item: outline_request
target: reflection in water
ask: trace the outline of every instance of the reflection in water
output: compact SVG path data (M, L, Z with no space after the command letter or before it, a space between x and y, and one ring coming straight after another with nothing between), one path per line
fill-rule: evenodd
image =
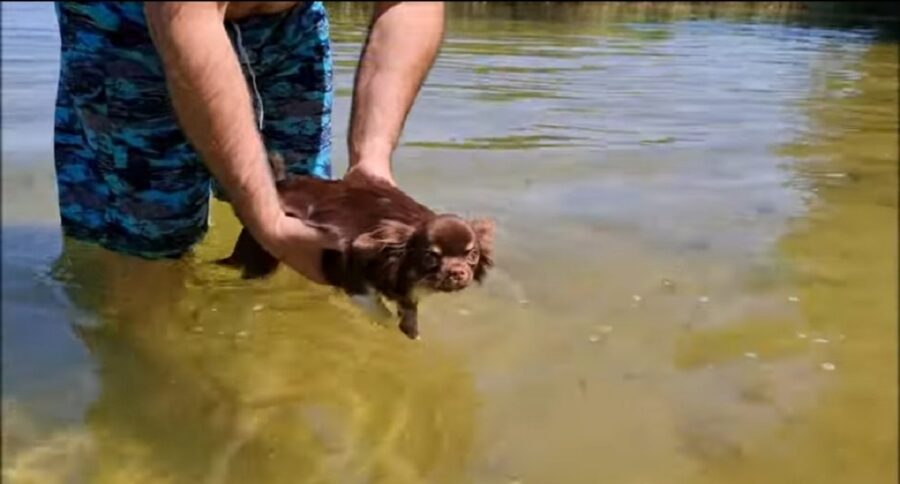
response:
M227 253L237 233L236 221L221 204L214 205L214 229L194 257L181 263L147 264L69 243L49 278L44 276L61 250L36 225L56 218L35 200L53 200L52 181L37 154L11 171L4 142L4 371L3 470L8 482L92 482L107 483L254 482L699 483L745 482L888 483L897 475L896 358L897 44L866 24L845 30L793 16L787 3L737 8L669 3L640 7L582 3L560 5L472 3L451 7L447 42L408 123L395 163L401 185L436 208L494 216L498 221L498 267L484 287L460 295L430 298L422 307L424 342L410 343L393 330L368 322L345 300L282 271L269 281L247 282L205 263ZM369 7L332 3L336 71L335 139L344 139L352 75ZM4 54L4 113L18 113L45 77L28 75L47 63L17 61L10 70ZM4 47L44 42L50 34L24 21L11 23L4 3ZM38 132L25 116L16 116L13 133Z
M93 358L100 393L84 415L90 452L81 452L90 482L183 482L187 483L304 482L457 482L471 451L475 398L470 377L456 362L431 345L402 344L394 335L328 303L329 294L323 291L275 290L237 283L212 285L207 277L230 279L226 274L201 274L187 263L151 263L113 255L72 242L59 260L55 275L66 282L67 296L85 311L99 315L98 323L72 327Z
M709 482L893 482L898 474L897 315L898 97L897 44L875 43L860 56L839 52L824 52L815 67L822 83L801 106L809 115L809 124L799 138L782 148L785 155L791 157L795 183L810 188L809 211L777 245L778 254L791 269L790 279L796 288L794 300L807 323L797 328L778 320L743 320L725 329L706 331L687 337L682 358L721 362L741 358L741 348L760 348L757 355L769 365L800 358L807 367L837 373L828 379L808 371L795 375L804 380L791 383L800 386L819 379L819 393L801 405L777 405L781 425L744 444L739 459L709 459ZM767 366L761 389L764 394L772 384L772 366Z

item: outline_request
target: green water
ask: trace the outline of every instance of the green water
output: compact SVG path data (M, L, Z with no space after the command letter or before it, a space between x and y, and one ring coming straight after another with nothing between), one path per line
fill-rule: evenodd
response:
M445 46L409 120L395 163L399 183L425 204L470 215L490 215L498 221L497 268L483 287L423 302L420 343L371 322L339 295L283 270L266 282L247 282L207 262L228 252L239 229L227 206L214 205L212 232L191 259L149 264L59 239L51 163L25 112L6 107L32 98L52 107L52 92L38 90L28 72L52 72L54 59L37 55L7 79L6 37L4 49L4 91L3 219L3 478L9 483L854 483L897 482L897 387L898 43L869 25L836 27L776 12L613 7L581 4L557 8L454 7ZM335 7L332 20L337 70L335 141L344 140L352 75L366 19L359 8ZM51 26L21 27L37 47ZM334 161L341 174L347 151L338 143ZM11 15L4 4L4 31Z

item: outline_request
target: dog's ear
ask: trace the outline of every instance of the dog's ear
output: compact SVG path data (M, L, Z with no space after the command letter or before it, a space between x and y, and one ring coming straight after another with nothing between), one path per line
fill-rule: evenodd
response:
M379 269L378 276L392 286L397 284L401 263L407 252L409 243L416 231L415 227L395 221L386 220L382 222L373 230L359 236L352 242L351 247L354 263L366 265L373 262Z
M409 225L400 222L389 220L384 220L375 229L356 238L353 242L352 247L354 251L362 255L375 255L379 253L387 253L405 250L407 243L415 232L415 228Z
M494 248L495 228L496 224L493 220L486 218L477 218L470 220L470 224L476 235L480 251L479 261L475 269L474 277L476 281L481 282L486 275L488 269L494 266L493 252Z
M252 236L246 229L242 229L232 253L229 257L217 261L218 264L231 267L242 269L242 277L245 279L253 279L265 277L271 275L279 265L279 261L265 250Z

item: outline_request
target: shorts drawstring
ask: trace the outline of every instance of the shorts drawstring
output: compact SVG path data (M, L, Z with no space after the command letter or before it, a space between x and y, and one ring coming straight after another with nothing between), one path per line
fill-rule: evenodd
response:
M234 22L230 22L235 31L237 48L241 60L246 67L250 75L252 86L255 96L258 114L258 126L259 130L263 130L264 113L264 109L261 96L257 86L255 73L250 62L247 54L243 45L240 27Z

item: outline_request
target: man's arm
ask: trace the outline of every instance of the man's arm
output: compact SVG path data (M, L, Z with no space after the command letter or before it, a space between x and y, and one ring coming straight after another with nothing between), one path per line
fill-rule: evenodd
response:
M444 2L377 2L368 36L355 77L348 142L350 174L356 172L385 179L393 183L390 159L397 144L407 116L436 57L443 38L444 28Z
M203 158L206 165L223 186L239 219L250 232L271 254L318 283L322 281L315 249L330 244L321 233L284 214L268 164L265 147L257 128L250 95L238 60L224 27L225 10L229 2L146 2L145 12L153 41L162 58L169 91L177 118L187 138Z

